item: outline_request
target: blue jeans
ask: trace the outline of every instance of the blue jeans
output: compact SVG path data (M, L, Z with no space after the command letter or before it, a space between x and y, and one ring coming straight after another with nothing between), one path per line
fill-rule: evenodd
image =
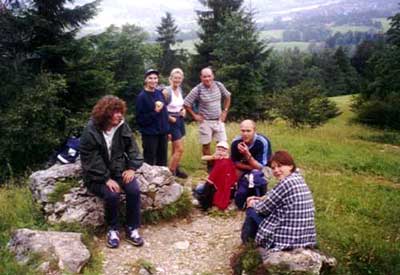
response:
M243 243L246 243L252 240L254 240L258 229L259 224L261 223L264 218L262 215L257 214L254 208L247 208L246 211L246 217L243 226L242 225L241 238Z
M93 184L90 191L100 198L104 199L105 205L105 219L107 224L110 229L118 230L119 226L120 193L111 191L106 184ZM119 184L122 189L126 194L126 218L127 226L131 227L134 229L140 228L140 189L138 184L135 178L130 182L125 184L120 181L116 180Z

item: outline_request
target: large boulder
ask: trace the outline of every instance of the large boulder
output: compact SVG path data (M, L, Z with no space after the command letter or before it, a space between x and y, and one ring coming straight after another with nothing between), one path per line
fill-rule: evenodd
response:
M47 220L52 223L58 223L62 222L71 223L79 223L86 226L92 226L96 227L104 224L104 209L103 200L90 193L83 184L81 177L81 166L79 162L73 164L55 165L46 170L38 171L34 173L30 176L30 186L34 199L42 205ZM176 183L174 177L167 167L153 166L144 163L140 169L136 171L136 175L141 191L141 210L151 210L160 209L174 202L179 199L183 192L183 188L180 184ZM72 186L62 194L61 198L55 201L53 195L57 190L57 186L62 185L72 181L75 182L75 187ZM125 200L124 195L121 200Z
M329 257L317 250L311 249L306 249L300 248L288 251L281 251L273 252L260 248L259 251L262 257L264 267L268 270L268 274L315 274L321 274L322 270L327 269L331 269L336 267L337 263L336 259L332 257Z
M79 273L84 265L90 260L90 252L82 242L82 234L78 233L45 231L38 231L27 229L19 229L14 232L8 245L9 249L16 255L17 262L26 263L33 257L42 261L43 261L41 268L45 267L48 268L51 266L50 262L56 262L60 270L72 273ZM41 270L45 272L49 270Z

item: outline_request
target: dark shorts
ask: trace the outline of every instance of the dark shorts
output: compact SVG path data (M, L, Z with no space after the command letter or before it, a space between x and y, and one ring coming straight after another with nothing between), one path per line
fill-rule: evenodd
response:
M170 128L170 132L172 141L175 141L180 139L184 137L185 135L185 131L184 118L180 116L176 117L176 119L177 119L175 123L169 123Z

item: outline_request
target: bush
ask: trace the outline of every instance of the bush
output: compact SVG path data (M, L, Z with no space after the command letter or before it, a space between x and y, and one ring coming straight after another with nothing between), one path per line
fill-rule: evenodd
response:
M325 96L323 96L323 92L320 87L316 86L311 82L302 82L301 84L284 90L279 94L274 96L273 101L273 108L278 115L280 117L286 120L294 127L302 127L307 125L311 127L315 127L323 124L331 118L338 116L340 113L335 103L331 101Z
M0 120L0 164L0 179L11 176L14 173L20 173L30 166L31 167L39 164L46 160L53 148L57 147L61 142L64 135L63 129L67 115L67 110L61 106L60 95L66 92L66 84L63 76L48 74L42 74L35 78L32 83L28 83L23 87L15 88L16 98L7 109L3 110Z
M253 275L262 274L266 274L266 271L262 264L262 259L260 254L256 248L254 244L250 243L251 244L241 246L238 252L233 255L230 260L231 267L233 271L233 274L255 274Z
M386 127L394 129L400 129L400 94L393 93L383 98L385 99L375 98L367 99L361 96L357 97L353 103L352 106L353 111L357 114L357 121L367 124L382 127Z

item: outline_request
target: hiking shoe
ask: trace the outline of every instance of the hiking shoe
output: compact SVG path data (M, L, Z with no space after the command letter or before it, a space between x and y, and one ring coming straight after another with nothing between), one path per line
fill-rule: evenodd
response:
M120 242L119 233L117 230L109 230L107 234L107 247L112 248L116 248L118 247Z
M130 227L128 227L126 231L126 241L130 243L135 246L141 246L144 244L144 240L143 239L139 234L138 229L133 229Z
M184 179L188 178L188 175L184 172L181 170L180 169L178 166L174 174L176 177Z

